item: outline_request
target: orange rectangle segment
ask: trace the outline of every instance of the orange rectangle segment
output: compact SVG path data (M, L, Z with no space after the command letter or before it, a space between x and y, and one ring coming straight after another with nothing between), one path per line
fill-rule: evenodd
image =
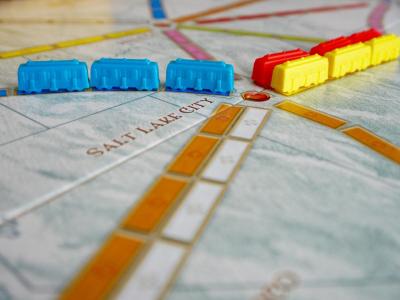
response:
M239 114L243 111L244 108L239 106L232 106L225 104L221 104L217 110L214 116L209 119L203 126L201 130L202 133L206 133L220 135L224 135L234 122Z
M154 230L159 224L171 207L176 201L181 193L187 185L187 181L165 177L161 177L150 189L140 201L127 216L122 224L124 229L148 233Z
M345 120L341 119L319 111L313 109L290 101L284 101L274 105L278 108L310 120L329 127L335 129L347 123Z
M142 241L116 233L110 237L98 252L75 279L60 296L60 299L64 300L87 299L85 300L104 299L110 293L114 286L118 281L137 256L143 244Z
M342 132L368 147L373 150L390 159L399 164L400 164L400 147L397 146L385 140L371 132L361 127L355 126L356 127L345 128Z
M192 176L199 170L202 164L215 148L219 140L216 138L198 135L193 138L185 148L181 151L173 162L168 169L169 172L177 173L181 175Z

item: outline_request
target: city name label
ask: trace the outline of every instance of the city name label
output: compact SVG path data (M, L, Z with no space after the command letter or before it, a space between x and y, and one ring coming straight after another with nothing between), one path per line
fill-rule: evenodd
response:
M160 117L157 119L150 122L145 126L136 127L130 131L122 133L117 137L98 146L87 149L86 154L90 156L97 157L103 156L111 151L115 150L128 144L132 143L139 138L144 135L150 134L155 131L162 127L167 126L183 118L186 114L190 114L200 110L208 105L213 103L213 101L208 99L209 98L205 98L189 105L185 106L179 108L177 112L173 112Z

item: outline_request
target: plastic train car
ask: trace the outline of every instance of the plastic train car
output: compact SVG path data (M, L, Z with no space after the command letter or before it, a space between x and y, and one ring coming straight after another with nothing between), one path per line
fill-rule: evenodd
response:
M228 95L233 90L234 80L234 70L232 65L219 61L193 60L181 59L177 59L168 64L167 68L166 91L187 92L193 92L215 94Z
M151 61L147 59L119 59L103 58L92 63L91 72L91 85L93 89L100 90L158 90L160 84L158 67L157 63Z
M280 93L286 95L291 95L302 91L308 88L321 84L329 79L336 79L355 72L360 71L372 66L396 59L400 56L400 37L392 34L382 35L374 29L371 29L353 34L347 37L343 36L321 43L313 47L309 53L303 51L299 49L266 55L255 60L253 68L252 78L255 84L259 85L265 88L271 88Z
M29 61L26 63L20 65L18 71L18 89L19 93L24 93L28 94L37 93L72 91L81 91L89 88L88 72L86 63L75 60L63 60L59 61Z
M167 69L166 90L225 95L229 95L234 89L234 73L233 66L220 61L178 59L169 63ZM75 60L68 61L30 61L20 66L18 80L19 84L18 93L24 94L58 92L63 91L81 91L89 88L89 81L86 63ZM121 59L103 58L92 63L90 85L94 90L106 91L113 90L129 90L152 91L158 90L160 85L158 64L147 59Z

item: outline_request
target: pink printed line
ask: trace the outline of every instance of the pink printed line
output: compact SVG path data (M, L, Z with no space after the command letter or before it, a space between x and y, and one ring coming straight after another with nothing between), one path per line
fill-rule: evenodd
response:
M212 56L203 50L202 48L195 44L180 32L176 30L170 29L168 30L164 30L164 34L168 37L195 59L204 60L216 60Z
M163 31L165 35L169 38L185 51L191 56L195 59L202 60L214 60L216 59L199 46L197 45L184 35L180 32L177 30L172 29L168 29ZM235 73L234 76L235 80L240 80L241 76Z
M368 22L369 26L382 32L384 31L384 25L383 23L384 17L386 13L389 9L391 4L391 0L382 0L373 10L369 16L368 18Z

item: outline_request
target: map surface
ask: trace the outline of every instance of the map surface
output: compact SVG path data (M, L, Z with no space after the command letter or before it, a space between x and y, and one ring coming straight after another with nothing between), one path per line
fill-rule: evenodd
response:
M225 0L110 1L106 0L26 0L22 1L0 1L0 198L0 299L73 299L73 288L85 281L100 284L87 295L117 299L255 299L259 300L352 299L400 300L400 172L398 155L400 142L400 65L398 60L341 78L290 97L267 91L271 98L264 102L244 101L242 93L249 91L263 92L250 78L254 59L265 54L298 48L308 50L318 42L373 27L400 35L400 1L314 0L245 1ZM168 62L179 57L222 60L235 66L235 90L229 97L167 92L99 92L93 91L22 96L16 92L18 66L28 60L76 59L90 63L102 57L148 58L159 63L161 84L165 82L165 72ZM346 128L362 128L384 141L367 146L346 133ZM147 213L160 212L153 224L135 223L140 210ZM313 112L308 118L283 108L299 105ZM128 254L109 249L124 242L132 246ZM161 194L164 202L148 204ZM390 155L383 155L376 149L389 149ZM343 125L330 127L326 119ZM322 115L326 122L315 122Z

